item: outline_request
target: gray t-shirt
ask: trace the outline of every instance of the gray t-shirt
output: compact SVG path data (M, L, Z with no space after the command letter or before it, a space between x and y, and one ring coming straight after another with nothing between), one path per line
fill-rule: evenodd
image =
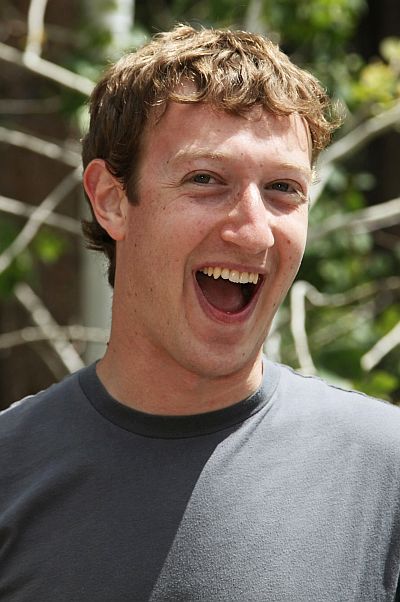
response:
M265 361L263 386L256 394L232 407L206 414L186 417L163 417L139 413L111 399L97 378L94 365L37 395L20 402L0 415L0 602L140 602L145 601L264 602L379 602L395 600L400 566L400 409L357 393L344 391L315 378L299 376L287 368Z

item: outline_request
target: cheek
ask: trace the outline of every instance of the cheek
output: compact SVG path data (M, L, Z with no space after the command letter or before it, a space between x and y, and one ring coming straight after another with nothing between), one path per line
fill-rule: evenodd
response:
M167 211L164 215L165 219L163 225L164 230L169 236L171 244L179 255L182 256L191 251L203 241L210 233L214 231L216 219L211 209L187 203L179 207L175 207L173 211Z
M286 223L285 227L280 231L280 247L279 252L281 263L285 269L292 273L297 271L301 262L304 253L307 235L307 218L302 216L302 219L290 220Z
M293 260L297 260L303 256L304 251L306 243L307 231L305 230L300 231L296 231L293 236L285 236L284 241L286 251Z

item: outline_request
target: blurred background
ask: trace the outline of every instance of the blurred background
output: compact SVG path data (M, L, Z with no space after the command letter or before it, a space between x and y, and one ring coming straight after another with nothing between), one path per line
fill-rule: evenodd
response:
M266 34L296 62L315 73L341 105L346 118L331 147L320 157L312 198L308 250L293 290L276 318L272 333L265 346L268 356L310 374L318 374L343 386L355 388L400 404L400 3L396 0L171 0L67 0L2 0L0 7L0 408L43 388L102 355L110 319L111 292L105 281L105 264L84 248L79 222L86 210L81 188L80 139L87 123L87 97L106 64L144 42L152 34L180 22L208 26L238 28Z

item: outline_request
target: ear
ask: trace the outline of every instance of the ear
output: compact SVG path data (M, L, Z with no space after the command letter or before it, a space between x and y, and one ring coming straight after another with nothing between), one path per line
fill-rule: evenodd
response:
M94 214L98 222L107 233L116 241L124 240L125 234L125 230L127 209L128 201L121 185L109 171L104 160L100 159L94 159L88 165L85 170L83 178L83 182L85 190L90 200Z

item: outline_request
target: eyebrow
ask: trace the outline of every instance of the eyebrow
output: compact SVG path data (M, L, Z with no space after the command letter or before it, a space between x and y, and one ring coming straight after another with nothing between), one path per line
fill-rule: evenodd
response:
M232 156L226 153L222 153L217 151L211 151L208 149L200 149L202 148L191 151L183 150L184 149L179 150L169 162L173 164L192 160L205 159L221 161L232 159ZM300 172L306 179L313 180L313 170L311 167L307 168L299 164L290 162L282 162L275 165L276 169L293 170Z
M183 150L179 150L169 162L174 163L182 162L186 160L209 159L221 161L230 157L226 153L216 152L211 151L207 149L200 149L202 148L191 151Z
M284 163L280 163L277 167L284 169L288 169L295 170L301 173L305 177L311 180L313 179L314 171L311 167L307 168L297 163L286 162Z

